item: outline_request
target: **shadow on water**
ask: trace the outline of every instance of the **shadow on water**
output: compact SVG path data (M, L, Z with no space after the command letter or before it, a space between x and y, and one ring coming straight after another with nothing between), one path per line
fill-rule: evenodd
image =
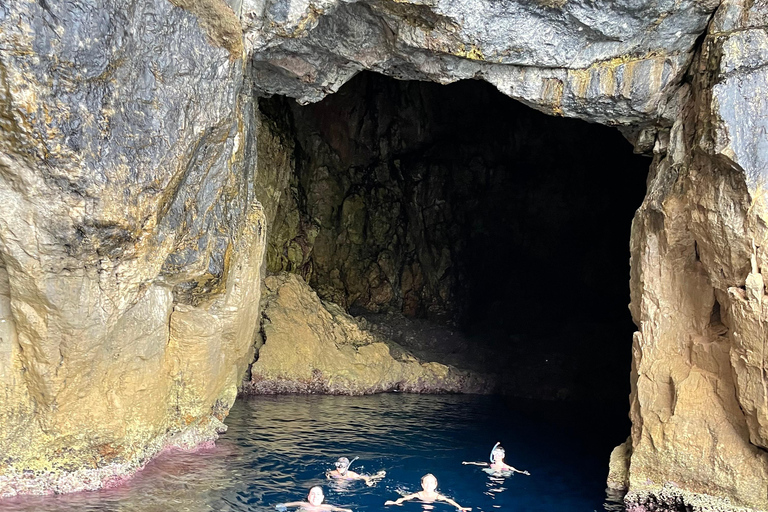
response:
M477 511L576 512L615 510L616 502L606 501L605 479L610 448L621 442L629 429L601 417L599 408L549 403L510 402L498 397L444 395L438 396L388 394L363 397L302 396L259 397L237 402L228 419L229 430L213 448L192 453L171 453L154 460L141 473L120 488L70 495L16 498L0 502L0 509L12 511L272 511L280 502L305 500L309 486L323 485L327 502L360 511L426 510L427 505L409 501L400 508L382 506L385 500L419 490L419 478L429 471L438 477L440 492ZM329 482L324 475L339 456L360 457L350 469L367 474L384 469L388 476L372 488L361 482ZM506 448L508 463L532 474L503 477L484 474L481 467L461 465L462 461L487 461L490 449L497 440ZM436 503L429 510L455 510L447 504Z

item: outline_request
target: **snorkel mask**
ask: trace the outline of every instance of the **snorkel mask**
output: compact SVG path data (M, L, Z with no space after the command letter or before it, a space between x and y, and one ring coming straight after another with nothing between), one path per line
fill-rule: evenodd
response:
M348 470L352 463L358 459L356 456L352 461L345 457L340 457L334 464L338 471L343 474Z
M500 442L497 442L491 450L489 458L491 463L495 462L494 461L494 454L496 453L500 453L503 459L505 452L504 448L500 446Z

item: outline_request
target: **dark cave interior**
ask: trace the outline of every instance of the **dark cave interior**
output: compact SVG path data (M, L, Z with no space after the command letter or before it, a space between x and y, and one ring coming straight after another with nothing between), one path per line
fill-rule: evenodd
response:
M644 197L649 158L633 153L631 144L614 128L546 115L503 95L483 81L463 81L448 85L400 81L365 71L320 103L303 106L283 97L260 99L260 110L292 137L295 172L281 202L270 242L269 271L286 270L302 274L322 298L341 304L354 314L396 312L458 327L478 349L498 353L496 371L508 375L505 392L516 396L599 401L626 412L632 333L635 329L629 313L629 239L632 216ZM549 389L538 395L532 388Z

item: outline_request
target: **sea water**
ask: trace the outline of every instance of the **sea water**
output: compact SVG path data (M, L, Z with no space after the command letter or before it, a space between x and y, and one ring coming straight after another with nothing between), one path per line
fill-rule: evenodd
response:
M361 397L319 396L270 396L238 400L226 421L229 429L213 447L192 453L170 452L157 458L131 480L118 488L73 494L0 500L0 511L139 511L144 512L273 511L278 503L305 500L310 486L322 485L328 503L359 511L448 512L456 508L444 503L425 504L414 501L399 506L384 506L384 502L420 490L420 478L428 472L437 476L439 492L476 511L587 512L622 509L618 503L606 501L605 484L610 447L621 442L628 431L601 428L606 423L595 413L557 403L523 405L488 396L385 394ZM331 481L324 476L340 456L360 458L349 469L362 474L386 470L386 477L371 488L361 481ZM486 462L496 441L506 449L506 463L531 474L504 476L486 474L480 466L462 465L462 461Z

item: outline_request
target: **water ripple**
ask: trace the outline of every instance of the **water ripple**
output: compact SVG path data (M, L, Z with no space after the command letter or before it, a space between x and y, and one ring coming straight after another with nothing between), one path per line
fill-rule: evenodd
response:
M437 475L441 491L477 511L514 510L558 512L603 510L606 455L577 449L580 438L538 418L519 417L490 397L385 394L365 397L292 396L260 397L238 402L225 422L230 426L215 447L193 453L172 452L153 461L141 473L120 488L58 496L16 498L0 502L0 509L15 512L89 512L94 511L135 512L258 512L273 511L277 503L305 499L309 486L323 485L327 502L360 511L427 510L415 502L394 510L383 506L384 501L419 489L419 478L428 471ZM490 477L476 467L460 465L462 460L484 461L492 444L500 439L507 450L507 461L519 468L531 470L532 476ZM351 469L367 474L386 469L387 477L372 488L360 482L328 481L324 475L339 456L359 457ZM447 504L435 504L435 512L453 510Z

